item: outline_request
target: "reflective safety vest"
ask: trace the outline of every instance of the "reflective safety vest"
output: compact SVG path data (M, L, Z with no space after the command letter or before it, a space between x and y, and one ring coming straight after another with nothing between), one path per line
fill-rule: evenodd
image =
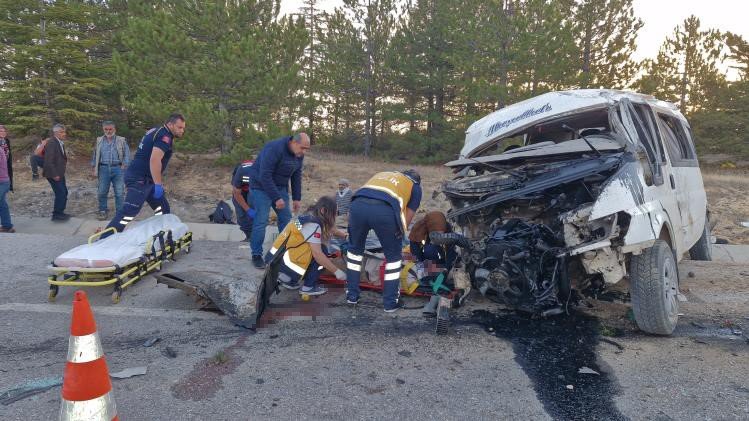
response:
M283 248L283 262L284 266L300 277L304 276L310 265L313 259L311 246L304 237L301 232L303 224L311 222L321 224L315 217L308 215L303 215L292 220L278 236L269 252L271 256L275 256L276 253Z
M407 232L406 215L406 206L410 200L414 183L411 179L399 172L382 172L376 174L367 182L363 185L361 189L370 189L382 192L388 195L392 199L391 204L398 207L397 211L399 212L404 234Z

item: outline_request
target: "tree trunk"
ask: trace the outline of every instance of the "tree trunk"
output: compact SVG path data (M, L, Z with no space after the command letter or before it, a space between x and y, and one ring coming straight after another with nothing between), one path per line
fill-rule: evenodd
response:
M226 107L227 98L225 94L220 94L219 105L218 103L219 113L223 120L222 126L223 130L222 140L220 148L221 154L224 155L228 154L232 151L233 135L230 114Z

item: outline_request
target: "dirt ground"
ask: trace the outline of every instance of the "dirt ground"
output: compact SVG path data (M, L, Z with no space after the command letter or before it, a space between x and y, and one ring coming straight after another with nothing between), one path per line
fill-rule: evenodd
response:
M218 200L223 199L230 203L231 196L230 177L232 168L215 164L216 155L174 154L165 182L165 187L173 212L186 221L197 222L208 222L208 216L213 210ZM724 170L711 166L702 170L711 210L714 235L733 244L749 244L749 228L741 227L740 222L749 221L749 180L744 169ZM320 196L334 194L338 179L342 177L348 178L355 188L366 182L371 175L380 171L400 169L411 167L408 163L389 163L365 159L360 156L335 155L313 151L305 160L305 167L303 187L303 205L310 205ZM51 189L45 180L31 181L30 167L24 159L18 158L14 165L15 175L15 193L10 197L11 209L14 215L35 216L46 216L50 214L52 203ZM97 212L96 181L89 175L90 171L87 160L81 159L68 164L68 181L69 195L68 212L81 217L93 217ZM449 178L451 174L447 168L436 166L414 166L421 173L424 187L424 198L420 211L439 209L447 210L448 205L440 198L433 199L432 195L442 181Z

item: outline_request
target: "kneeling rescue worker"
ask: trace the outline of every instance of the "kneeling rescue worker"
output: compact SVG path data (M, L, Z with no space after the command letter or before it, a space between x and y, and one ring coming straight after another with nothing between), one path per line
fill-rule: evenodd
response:
M337 267L327 256L327 249L326 244L333 235L345 238L346 234L335 228L335 220L337 212L336 200L331 197L323 196L303 214L289 223L279 235L264 260L269 261L278 253L284 253L278 277L279 284L288 289L300 289L299 279L304 279L299 294L312 295L321 295L327 292L326 288L318 285L320 271L323 267L333 273L338 280L346 280L346 273Z
M386 312L393 312L400 308L399 297L400 275L402 264L402 242L408 226L419 207L422 195L420 174L412 169L399 172L383 172L375 175L353 195L352 202L349 213L349 247L346 258L347 262L347 303L357 305L360 293L359 285L366 239L370 229L374 231L382 246L386 261L383 290L383 303Z
M182 137L185 130L185 118L180 114L172 114L160 128L153 128L146 132L140 143L136 153L127 170L124 179L127 190L123 206L119 209L107 228L114 227L117 232L122 232L128 224L137 216L146 201L154 211L155 215L168 214L170 210L169 204L165 196L162 181L162 175L165 171L171 157L174 139ZM102 239L110 234L102 235Z

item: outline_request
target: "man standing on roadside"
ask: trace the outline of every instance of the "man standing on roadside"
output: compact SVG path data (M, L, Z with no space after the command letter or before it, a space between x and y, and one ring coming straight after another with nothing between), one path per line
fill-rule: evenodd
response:
M64 213L67 202L68 191L65 178L67 159L67 154L64 141L66 140L66 129L64 125L58 123L53 126L53 136L49 140L45 150L43 172L44 177L47 179L54 193L54 206L51 219L54 221L67 221L71 215Z
M11 219L10 211L6 197L8 193L13 191L13 183L12 160L10 139L7 136L7 131L4 125L0 125L0 233L11 233L15 232Z
M252 227L251 242L252 262L255 267L261 269L265 266L263 258L263 244L270 210L272 207L277 216L279 233L283 230L292 218L292 212L298 212L300 207L302 184L303 161L305 153L311 148L310 140L307 134L302 132L292 136L283 137L267 143L260 152L251 168L250 179L252 202L256 212ZM289 182L291 186L292 209L289 208Z
M255 210L253 207L250 194L250 173L254 161L248 160L237 165L232 176L232 200L237 216L237 221L240 229L245 235L244 241L249 241L251 236L252 226L255 216Z
M166 169L172 154L174 139L183 137L185 129L185 119L182 114L171 114L162 127L149 129L142 139L133 159L128 168L125 175L125 182L127 189L125 200L122 208L117 211L115 216L106 228L114 227L117 232L122 232L128 223L132 221L137 216L146 201L154 211L155 215L168 214L170 210L169 204L166 199L162 181L162 176ZM110 234L104 234L102 238L106 237Z
M121 210L124 192L124 169L129 165L130 157L130 150L125 138L115 134L115 124L111 121L105 121L102 125L104 135L97 138L91 159L92 173L94 177L98 177L98 220L106 220L108 216L108 206L107 202L110 186L114 189L115 202L115 212Z

